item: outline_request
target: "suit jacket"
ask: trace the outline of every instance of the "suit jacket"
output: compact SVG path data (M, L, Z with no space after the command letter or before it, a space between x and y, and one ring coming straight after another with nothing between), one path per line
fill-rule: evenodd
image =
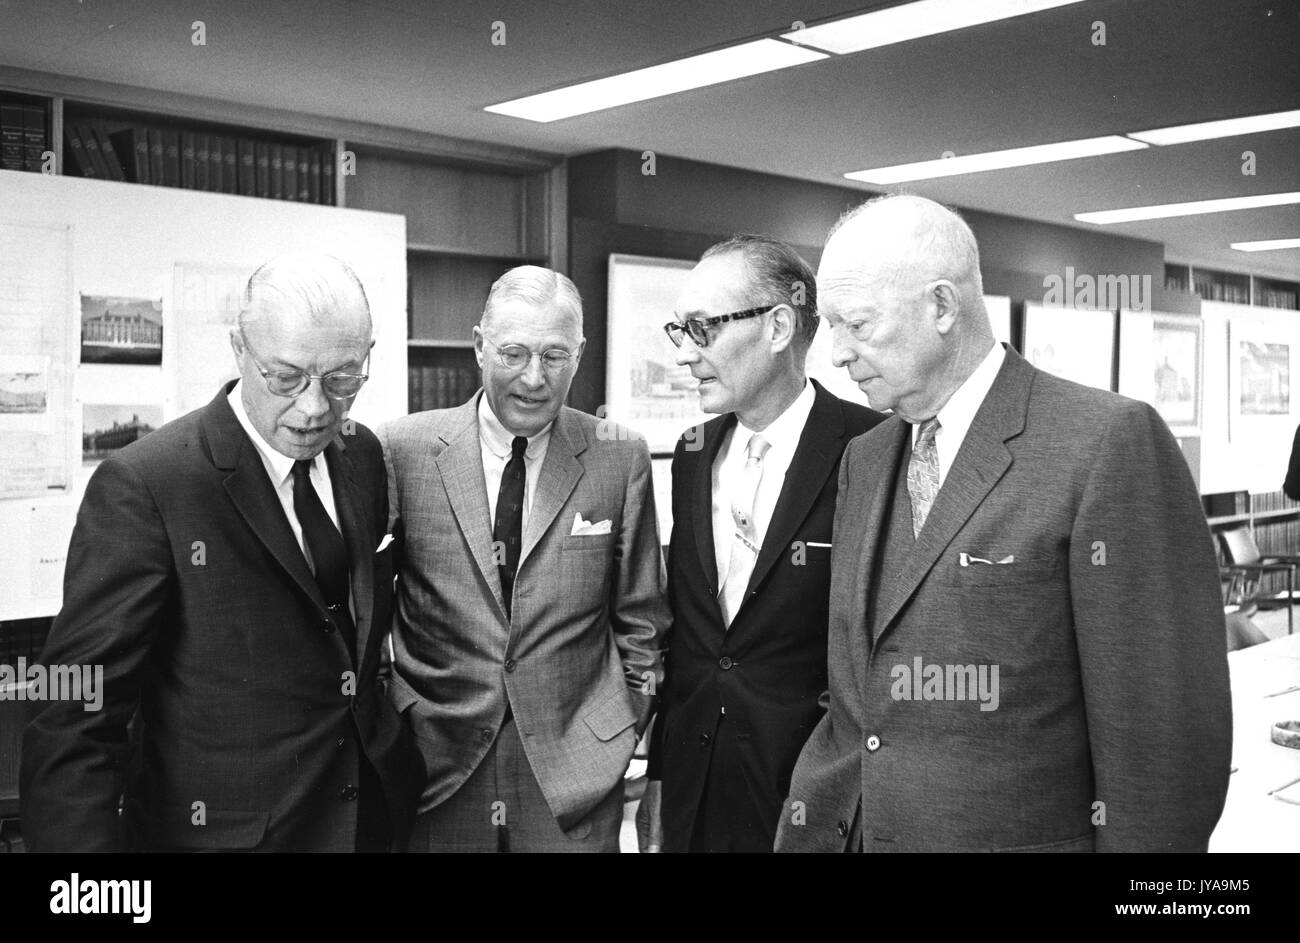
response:
M233 382L210 403L113 454L96 469L88 485L69 547L63 605L41 656L45 664L103 664L104 709L87 713L78 701L41 704L24 735L21 788L23 832L34 851L119 849L118 810L127 755L127 726L138 709L138 742L122 808L127 846L146 848L352 851L355 847L360 756L364 753L381 778L395 829L402 835L412 816L418 758L400 719L375 684L380 642L391 611L391 551L375 554L386 523L386 484L378 442L364 426L338 438L325 449L349 560L358 645L352 652L335 627L258 454L225 398Z
M992 850L1077 851L1204 851L1225 799L1231 749L1231 719L1223 621L1215 556L1190 473L1166 425L1148 405L1046 375L1010 350L894 583L871 585L896 473L910 452L910 426L894 418L851 443L842 462L833 552L829 649L830 708L799 757L777 839L778 851L840 850L859 841L867 851ZM957 677L930 700L909 675L930 665L999 669L997 708L981 710ZM1014 563L961 565L962 553L997 561L1013 554ZM869 593L876 599L874 625L866 617Z
M886 418L881 413L836 398L814 381L815 400L787 473L741 606L728 629L719 605L712 509L713 466L720 448L737 421L734 412L713 419L678 441L673 460L673 530L670 547L668 585L673 621L668 641L662 701L651 744L650 777L662 779L662 815L665 851L687 851L707 779L718 789L747 791L755 808L769 811L769 849L798 752L824 711L817 701L826 688L826 640L832 530L840 458L848 441ZM744 764L741 770L721 770L712 762L722 708Z
M1293 440L1293 444L1289 460L1287 472L1282 489L1286 495L1294 500L1300 500L1300 427L1298 427Z
M436 807L462 785L488 752L510 705L533 773L561 829L573 827L619 782L627 767L662 674L660 643L668 618L647 445L636 433L564 406L556 418L524 531L512 601L512 617L507 617L495 560L478 425L477 395L461 407L417 413L385 425L379 432L388 464L392 527L399 549L391 695L398 710L408 713L428 770L420 811ZM608 535L572 536L576 513L592 523L611 521Z

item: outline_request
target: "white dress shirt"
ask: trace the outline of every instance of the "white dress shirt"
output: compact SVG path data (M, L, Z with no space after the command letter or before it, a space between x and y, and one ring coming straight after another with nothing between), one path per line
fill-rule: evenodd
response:
M1005 359L1005 350L1000 342L995 344L980 364L955 392L937 414L940 426L935 435L935 443L939 466L939 486L942 486L975 417L987 396ZM915 446L920 424L914 424L912 430L912 445Z
M514 434L507 429L491 409L485 393L480 393L477 411L482 460L488 501L490 529L495 526L495 512L504 470L511 457ZM529 437L524 459L525 469L525 492L521 523L521 533L526 530L537 482L549 445L553 421L535 435Z
M763 474L755 497L753 516L757 545L761 547L791 462L815 400L815 388L806 380L804 388L788 408L759 434L771 445L763 459ZM736 529L731 510L732 496L746 461L748 444L755 432L738 421L722 444L712 470L712 518L716 561L720 584L724 578L730 561L733 536Z
M292 472L296 460L275 450L262 436L253 425L243 405L240 393L241 380L237 382L228 395L228 401L236 417L255 447L282 507L298 544L306 554L302 528L297 518L294 503ZM309 478L331 520L342 535L334 498L331 479L323 450L312 461Z

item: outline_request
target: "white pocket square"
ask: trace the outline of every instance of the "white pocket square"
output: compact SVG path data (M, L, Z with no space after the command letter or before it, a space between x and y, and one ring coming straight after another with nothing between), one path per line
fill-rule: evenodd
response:
M580 512L575 514L574 522L569 536L584 536L603 535L611 533L611 520L607 519L594 523L585 521Z
M393 535L391 533L385 534L375 552L378 553L382 552L392 543L394 539Z
M958 561L960 566L965 567L973 565L1007 565L1015 563L1015 558L1013 554L1009 555L997 560L979 557L965 552L960 552Z

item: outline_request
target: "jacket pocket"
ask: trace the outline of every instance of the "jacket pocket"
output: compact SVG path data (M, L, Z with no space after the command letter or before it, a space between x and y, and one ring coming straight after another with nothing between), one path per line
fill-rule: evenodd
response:
M628 697L624 690L620 689L615 691L584 716L584 721L595 736L602 741L609 741L636 723L636 718L628 701Z

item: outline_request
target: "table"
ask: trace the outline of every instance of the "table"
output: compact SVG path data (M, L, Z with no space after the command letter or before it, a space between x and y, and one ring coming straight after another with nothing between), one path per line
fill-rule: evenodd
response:
M1289 803L1267 794L1300 776L1300 751L1276 745L1269 739L1274 722L1300 719L1300 689L1274 696L1267 695L1300 685L1300 633L1239 650L1228 655L1231 680L1234 736L1232 764L1236 769L1229 779L1229 790L1223 813L1209 843L1210 852L1300 852L1300 805ZM1284 791L1289 798L1300 802L1300 784Z

